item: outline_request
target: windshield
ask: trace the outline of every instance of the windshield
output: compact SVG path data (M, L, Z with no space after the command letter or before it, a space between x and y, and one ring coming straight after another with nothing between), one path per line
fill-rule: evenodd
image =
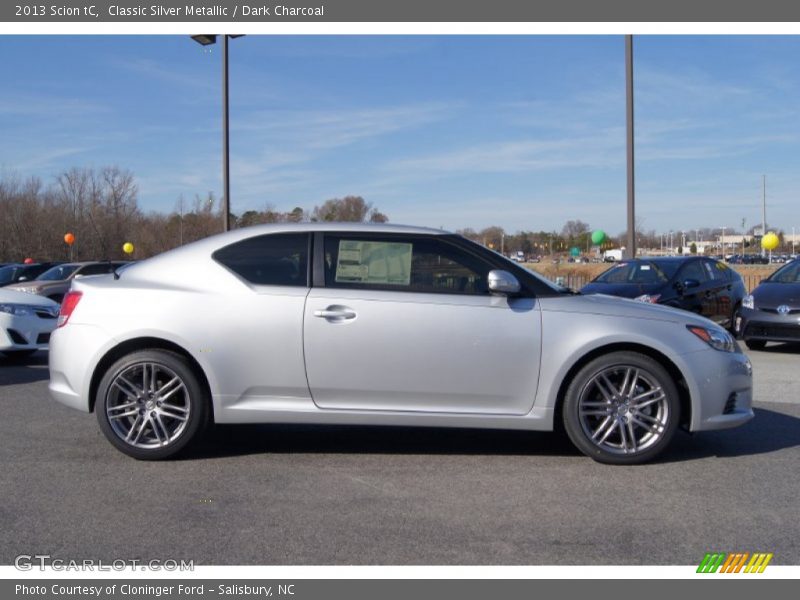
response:
M770 276L766 281L780 283L796 283L800 282L800 259L786 264Z
M59 265L48 270L41 274L37 279L37 281L58 281L67 279L78 267L78 265Z
M656 284L665 283L670 279L655 262L643 261L636 261L634 262L622 262L617 264L607 271L598 276L594 281L599 283L618 284Z

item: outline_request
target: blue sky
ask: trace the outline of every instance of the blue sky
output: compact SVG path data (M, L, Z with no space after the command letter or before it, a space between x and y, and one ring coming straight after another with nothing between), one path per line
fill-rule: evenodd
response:
M250 36L231 41L231 157L233 210L311 208L334 196L362 195L397 222L455 228L500 225L510 231L560 229L566 220L577 218L615 234L625 229L625 115L623 43L622 36ZM205 49L184 36L1 36L0 95L0 169L24 176L37 174L47 181L68 167L116 165L132 170L138 182L141 209L173 211L179 196L221 192L220 49ZM768 221L787 230L800 226L800 36L637 36L635 43L637 175L637 209L646 229L666 230L760 222L761 174L767 174Z

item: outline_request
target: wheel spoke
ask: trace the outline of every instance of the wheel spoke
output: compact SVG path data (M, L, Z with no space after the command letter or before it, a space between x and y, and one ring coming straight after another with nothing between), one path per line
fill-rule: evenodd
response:
M125 438L126 441L130 441L135 429L136 429L141 420L143 420L143 416L139 415L134 421L131 425L129 430Z
M636 389L636 386L639 380L639 370L632 368L628 370L630 375L627 387L622 390L622 396L628 398L632 397ZM626 378L628 378L628 373L626 373Z
M636 436L634 432L633 424L633 420L629 419L626 425L627 430L631 445L631 452L637 452L638 449L637 444Z
M617 394L616 389L612 382L608 379L604 372L599 377L595 379L595 383L597 387L606 400L610 402Z
M582 410L581 413L582 416L606 416L611 414L611 408L609 407L605 409L600 409Z
M648 431L649 432L655 435L659 435L662 431L660 424L656 425L643 422L634 415L631 419L632 422Z
M108 413L111 413L112 411L116 411L125 410L137 406L138 402L134 399L133 401L127 403L109 407L107 410Z
M113 384L118 388L126 395L133 400L137 400L142 391L144 391L136 387L136 385L131 382L122 375L120 375L114 380Z
M153 430L160 445L163 445L169 441L170 437L170 433L164 424L159 413L155 412L151 417L151 421Z
M139 414L139 410L135 408L123 413L114 414L112 415L110 414L108 418L111 420L121 419L127 417L133 416Z
M661 401L666 398L661 386L640 394L631 399L631 406L639 409Z
M179 391L185 389L183 384L181 381L177 387L173 387L170 391L165 394L161 395L160 398L163 401L167 400Z
M626 432L626 426L623 424L618 422L618 425L620 433L620 442L623 452L628 453L628 444Z
M176 384L181 385L180 377L176 376L174 377L155 391L156 395L163 395L172 387Z
M629 383L629 380L633 370L632 368L626 368L623 380L618 390L618 395L624 397L626 394Z
M156 410L157 414L161 415L161 416L177 420L182 422L187 420L188 418L185 411L183 409L179 409L179 407L167 406L163 406ZM182 410L184 414L178 414L171 412L177 409Z
M657 418L647 414L639 410L637 410L633 412L634 417L646 419L651 422L657 424L661 424L661 420Z
M605 429L601 437L597 440L597 444L600 445L604 443L614 430L617 427L618 423L613 417L607 417L608 425ZM596 432L594 438L600 431L599 427Z
M156 393L157 383L158 367L155 365L151 365L150 376L150 381L149 392Z

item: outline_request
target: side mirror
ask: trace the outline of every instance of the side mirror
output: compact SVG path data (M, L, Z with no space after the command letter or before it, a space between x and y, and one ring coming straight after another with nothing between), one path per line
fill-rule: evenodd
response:
M508 271L502 270L491 270L488 275L488 287L490 292L502 294L514 294L519 292L521 288L520 284L516 277Z
M695 279L691 278L687 279L683 282L683 286L688 289L695 288L700 286L700 282L699 281Z

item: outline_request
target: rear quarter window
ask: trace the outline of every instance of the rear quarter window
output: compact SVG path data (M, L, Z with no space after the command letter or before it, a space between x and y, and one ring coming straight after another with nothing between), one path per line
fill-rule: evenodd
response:
M212 258L247 281L257 285L300 286L308 286L308 277L309 235L304 233L292 234L270 234L251 238L237 242L216 251Z

